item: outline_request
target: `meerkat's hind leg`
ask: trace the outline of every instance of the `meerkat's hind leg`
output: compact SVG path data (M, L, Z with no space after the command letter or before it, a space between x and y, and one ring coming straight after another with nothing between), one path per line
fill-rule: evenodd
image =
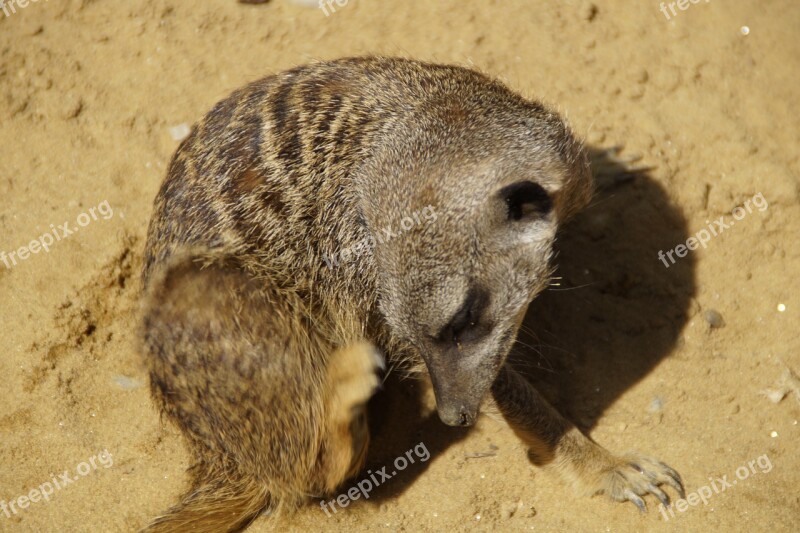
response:
M325 401L327 416L327 443L323 469L324 475L324 492L331 492L346 479L352 476L363 466L369 441L369 435L366 417L366 403L380 385L379 372L385 368L385 363L382 355L371 343L361 341L338 349L330 356L325 381Z
M293 509L320 485L318 468L326 437L325 381L331 345L298 316L304 306L296 294L278 289L269 279L251 274L241 261L222 252L189 249L168 260L150 279L143 310L142 347L149 370L153 395L167 417L178 426L190 442L197 466L191 468L191 486L179 503L154 521L149 531L189 531L197 533L239 530L266 508L276 513Z
M149 284L142 311L141 347L150 371L152 393L161 409L187 435L195 456L195 464L189 469L190 485L178 503L159 516L143 530L149 533L208 532L234 531L245 527L263 511L280 503L269 490L268 485L253 475L252 462L244 463L227 452L243 441L236 428L246 421L236 420L226 408L229 397L238 397L240 406L251 406L246 393L247 382L244 375L256 364L249 355L249 336L265 337L260 318L264 313L263 303L249 276L224 254L202 249L181 252L156 271ZM210 408L215 406L226 414L219 418ZM231 428L221 427L217 420L231 421ZM218 436L228 434L233 437L224 441Z
M380 385L379 371L385 369L385 363L384 358L380 351L370 343L361 341L339 349L332 354L329 363L326 378L330 403L332 410L330 414L334 419L341 420L350 417L355 409L359 411Z

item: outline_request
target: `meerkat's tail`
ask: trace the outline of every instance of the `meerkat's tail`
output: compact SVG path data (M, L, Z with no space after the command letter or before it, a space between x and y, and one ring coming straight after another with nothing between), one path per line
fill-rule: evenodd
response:
M252 479L243 479L234 477L230 473L220 470L206 471L195 473L193 487L184 495L179 503L154 520L150 525L143 529L140 533L212 533L240 531L248 525L263 511L274 504L265 486ZM203 469L202 465L194 469Z

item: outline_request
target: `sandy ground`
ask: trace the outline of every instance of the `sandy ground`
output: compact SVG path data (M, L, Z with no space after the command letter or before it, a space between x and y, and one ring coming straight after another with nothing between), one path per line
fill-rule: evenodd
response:
M292 519L259 518L250 531L496 530L583 531L797 531L800 526L800 395L789 371L800 372L800 260L800 122L800 6L794 0L701 2L667 19L654 1L351 1L326 17L319 9L279 0L255 7L228 0L153 0L54 0L32 3L7 16L0 11L0 250L8 254L55 230L61 239L0 271L2 341L0 407L0 513L1 531L133 531L174 501L184 486L189 457L176 430L161 423L148 395L147 378L132 343L144 236L152 202L176 143L169 134L172 127L197 120L220 98L251 79L311 60L366 53L382 53L475 66L560 109L595 148L625 145L622 156L641 155L639 165L653 168L635 179L603 189L591 207L564 229L559 245L560 283L533 304L526 324L535 335L515 350L545 392L595 439L614 451L638 450L665 460L681 472L690 492L712 495L670 515L657 512L654 499L643 516L631 505L576 495L551 472L530 464L522 445L502 421L485 415L468 433L438 423L425 383L391 381L374 405L375 437L368 467L378 469L421 442L431 454L330 518L313 502ZM657 258L720 219L730 227L668 268ZM749 200L751 209L736 221L730 211ZM56 489L61 474L73 481ZM64 221L74 234L61 236Z

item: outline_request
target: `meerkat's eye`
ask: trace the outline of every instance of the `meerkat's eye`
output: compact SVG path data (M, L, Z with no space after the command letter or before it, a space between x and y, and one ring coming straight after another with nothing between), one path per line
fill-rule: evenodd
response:
M462 305L447 324L442 328L437 336L437 340L443 343L460 345L462 343L473 341L487 334L490 328L480 322L488 303L488 295L484 290L473 288L468 293Z
M545 215L551 211L553 206L552 199L543 187L536 183L531 181L523 181L506 186L500 190L499 195L506 202L508 219L515 221L528 220Z

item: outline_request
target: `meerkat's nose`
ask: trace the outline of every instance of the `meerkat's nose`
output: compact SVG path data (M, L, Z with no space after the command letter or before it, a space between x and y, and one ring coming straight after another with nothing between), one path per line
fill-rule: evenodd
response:
M454 406L440 406L437 410L440 418L446 425L453 426L468 427L474 425L477 417L477 413L476 409L471 409L464 405L458 407Z
M474 420L466 410L462 410L461 415L460 413L459 424L461 426L470 426L474 424Z

